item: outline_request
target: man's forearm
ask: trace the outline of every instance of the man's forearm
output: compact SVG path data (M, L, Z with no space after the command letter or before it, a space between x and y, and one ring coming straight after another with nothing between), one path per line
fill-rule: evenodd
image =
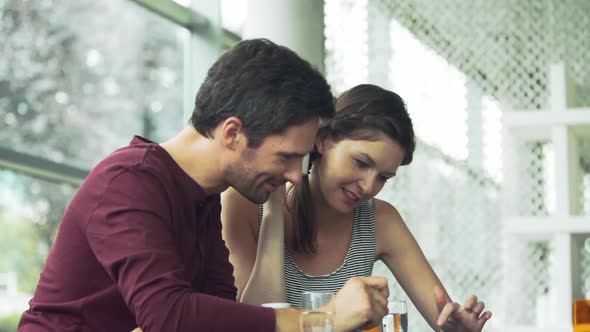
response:
M275 332L299 332L300 330L299 319L300 321L300 311L296 309L279 309L275 311L276 315L276 325Z

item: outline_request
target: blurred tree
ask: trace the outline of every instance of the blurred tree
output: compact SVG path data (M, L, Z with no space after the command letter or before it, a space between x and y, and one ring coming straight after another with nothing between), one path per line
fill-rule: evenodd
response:
M188 32L128 1L100 1L82 0L66 3L55 0L34 1L0 0L0 33L2 37L0 63L0 144L25 153L38 155L48 159L89 169L98 161L117 148L126 145L134 133L159 141L168 137L183 126L183 42ZM14 201L19 206L5 207L0 213L0 251L4 252L0 259L0 272L13 271L18 273L20 290L33 292L41 268L58 228L64 210L76 189L66 185L52 184L25 176L6 176L6 172L0 171L0 186L18 194Z

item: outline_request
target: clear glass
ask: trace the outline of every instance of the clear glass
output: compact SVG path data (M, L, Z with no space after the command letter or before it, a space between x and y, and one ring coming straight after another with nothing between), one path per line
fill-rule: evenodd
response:
M389 310L389 314L384 317L382 324L383 328L383 332L408 332L408 316L407 305L405 301L389 301L388 306Z
M301 308L303 311L300 317L300 323L301 331L306 332L331 332L335 331L334 318L335 313L331 311L325 311L325 305L327 304L333 299L334 294L330 292L326 292L304 291L301 295Z
M301 295L301 308L308 311L320 311L320 308L330 302L334 296L334 294L330 292L305 291Z

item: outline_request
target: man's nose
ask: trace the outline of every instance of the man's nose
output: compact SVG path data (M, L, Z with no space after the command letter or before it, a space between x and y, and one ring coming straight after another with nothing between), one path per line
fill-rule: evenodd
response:
M301 165L302 160L303 159L299 158L290 163L289 162L289 166L287 170L283 175L285 179L295 185L300 183L302 178L302 174Z

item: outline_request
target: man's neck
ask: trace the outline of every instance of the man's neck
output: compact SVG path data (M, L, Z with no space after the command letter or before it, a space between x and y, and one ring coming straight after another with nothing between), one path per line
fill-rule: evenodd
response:
M195 128L189 125L173 138L161 144L161 145L171 156L180 167L204 190L207 195L211 195L219 193L227 189L227 185L223 180L223 171L220 162L220 152L216 146L214 140L203 136L197 132Z

